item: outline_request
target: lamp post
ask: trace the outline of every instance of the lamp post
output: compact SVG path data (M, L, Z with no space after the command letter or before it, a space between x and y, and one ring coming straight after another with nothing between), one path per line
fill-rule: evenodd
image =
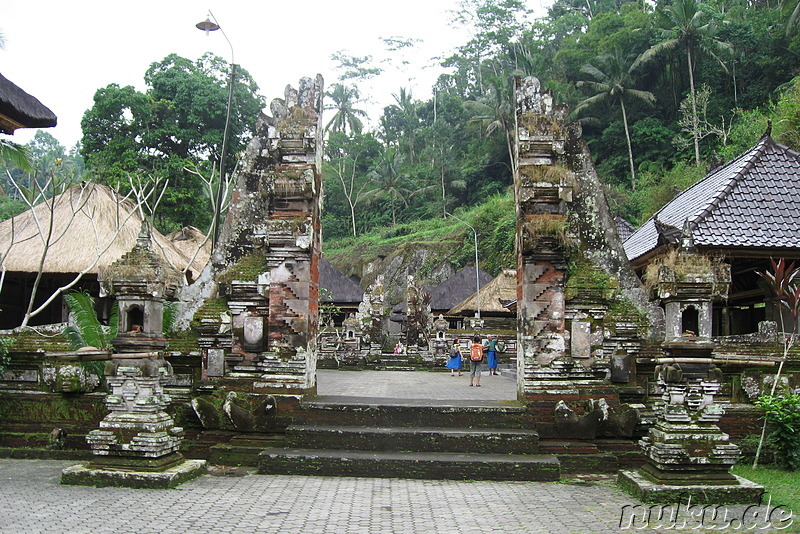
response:
M480 310L481 305L479 273L478 262L478 244L477 233L474 227L465 221L454 215L446 212L446 215L454 218L467 226L472 230L474 238L475 256L476 291L477 297L477 308L475 316L477 319L481 319Z
M225 165L227 154L231 117L233 94L236 69L233 46L224 31L218 23L213 13L209 10L206 20L196 24L197 28L203 31L208 35L211 31L220 30L231 50L231 68L228 86L228 96L226 116L221 154L219 165L219 182L216 194L215 203L215 213L213 222L212 246L216 244L219 234L221 224L220 219L221 219L223 186L225 182Z

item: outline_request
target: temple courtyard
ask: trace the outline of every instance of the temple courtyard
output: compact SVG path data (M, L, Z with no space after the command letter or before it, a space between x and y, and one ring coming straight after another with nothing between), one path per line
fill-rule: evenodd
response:
M60 484L61 471L75 461L0 459L0 534L97 534L308 533L520 533L595 534L627 531L650 532L713 532L732 528L739 532L792 532L791 518L778 523L779 509L741 505L718 507L716 517L706 508L679 503L651 508L644 506L616 486L612 475L579 475L557 482L420 480L389 478L258 475L255 468L211 467L208 474L170 490L74 486ZM468 375L452 377L443 372L318 371L320 398L331 399L373 398L376 403L479 405L513 400L516 385L512 375L482 376L481 388L469 387Z

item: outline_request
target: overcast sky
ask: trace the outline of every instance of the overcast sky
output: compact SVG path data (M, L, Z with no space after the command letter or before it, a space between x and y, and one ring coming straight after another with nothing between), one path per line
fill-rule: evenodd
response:
M281 95L286 84L296 85L301 76L324 75L326 86L338 80L330 55L340 49L359 56L370 54L379 59L389 56L380 38L397 37L422 40L406 58L410 63L401 71L397 60L367 90L373 103L363 105L374 119L401 86L411 88L415 98L429 98L431 86L442 70L432 58L446 56L469 38L467 32L449 25L459 0L312 0L296 1L261 0L255 1L233 0L201 2L185 0L141 0L134 2L99 0L1 0L0 5L0 30L5 38L5 49L0 51L0 72L27 92L35 96L58 116L58 127L46 129L68 148L81 139L80 121L84 112L91 107L94 91L109 84L131 85L145 91L143 76L149 65L173 52L193 60L210 51L230 61L232 50L219 30L206 36L194 25L205 19L210 8L233 46L234 60L250 72L268 102ZM34 130L18 130L12 140L23 143L32 138ZM530 8L542 9L540 0L530 0Z

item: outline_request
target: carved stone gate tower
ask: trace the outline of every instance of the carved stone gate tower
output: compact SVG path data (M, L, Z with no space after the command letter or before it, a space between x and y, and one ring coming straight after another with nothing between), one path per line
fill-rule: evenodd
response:
M320 254L321 157L322 143L321 117L323 92L322 77L303 78L296 89L287 85L284 98L273 100L270 107L271 116L261 114L257 123L257 134L249 143L235 187L228 214L212 257L213 270L208 277L208 286L217 288L216 299L211 289L194 316L195 325L202 335L199 342L204 351L203 377L243 397L263 396L256 402L260 406L265 395L287 395L295 398L315 390L316 338L318 319L318 265ZM253 425L233 420L237 430L251 430ZM233 419L231 410L229 405L225 412Z

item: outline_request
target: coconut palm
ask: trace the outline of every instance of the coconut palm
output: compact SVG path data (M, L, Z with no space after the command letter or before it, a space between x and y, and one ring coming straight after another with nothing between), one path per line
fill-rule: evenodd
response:
M413 164L416 158L416 133L419 126L419 118L417 114L419 104L414 101L411 91L401 87L398 93L391 94L396 103L386 107L381 122L384 139L389 143L395 143L404 150L409 162Z
M363 127L363 123L360 117L367 117L366 111L354 108L354 103L359 99L360 95L357 87L338 83L331 86L331 90L326 93L326 96L333 100L334 105L326 106L326 109L336 110L335 114L326 126L326 130L343 132L345 134L349 128L351 134L356 133L360 133Z
M27 146L18 144L8 140L0 138L0 161L7 166L15 166L25 171L30 171L33 167L31 151Z
M636 67L660 55L682 48L686 53L692 108L693 133L696 164L700 164L698 116L694 75L694 69L698 52L706 53L718 61L727 72L727 70L720 56L732 54L732 44L716 39L716 24L711 19L707 6L697 0L673 0L672 4L661 12L662 41L641 54L636 63Z
M787 19L785 31L787 37L793 37L796 32L797 27L800 20L800 1L796 0L782 0L780 3L782 15Z
M627 110L625 104L626 99L635 99L651 105L655 102L655 96L649 91L639 90L632 87L636 81L634 70L636 63L634 56L623 54L619 49L610 54L606 54L595 58L594 63L588 63L582 67L581 71L591 76L593 80L579 81L577 87L586 87L592 90L595 94L580 102L573 113L578 116L586 109L602 102L610 100L614 103L618 103L621 109L628 152L631 177L631 187L635 191L636 176L629 127Z
M514 141L515 115L513 100L513 81L499 76L492 75L487 77L487 89L485 93L475 100L464 102L464 106L472 115L470 122L480 123L485 129L487 136L499 131L504 136L513 174L516 176L516 160L514 152Z
M399 156L393 148L386 148L376 169L370 173L371 181L375 188L367 192L363 197L366 203L370 204L382 199L388 200L392 217L392 225L396 226L396 211L398 204L408 205L408 198L412 196L412 191L406 184L407 178L399 173L403 162L403 156Z

